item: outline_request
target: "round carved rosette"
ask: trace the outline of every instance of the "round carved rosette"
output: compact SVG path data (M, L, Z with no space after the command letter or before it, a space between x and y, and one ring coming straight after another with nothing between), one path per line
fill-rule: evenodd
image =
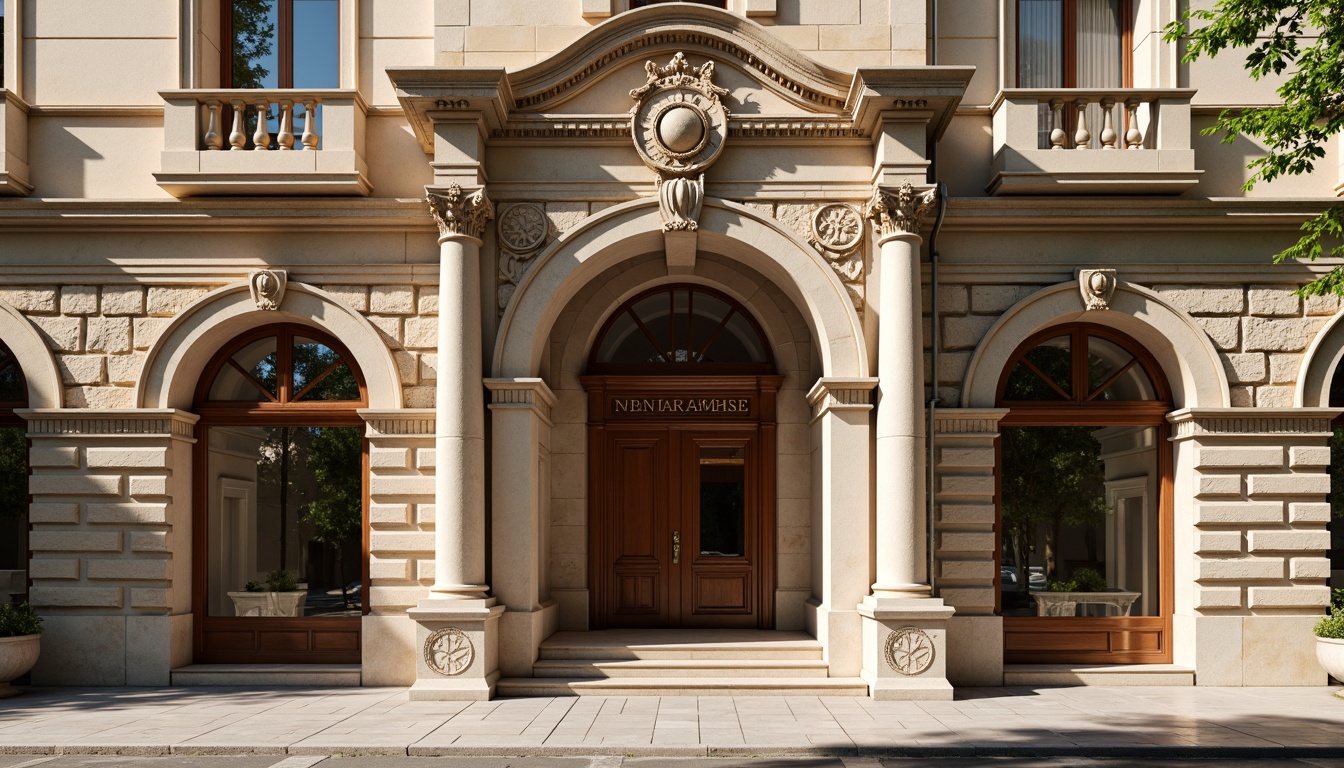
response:
M460 629L452 628L444 628L433 631L426 640L424 648L424 659L428 667L440 675L449 676L456 676L467 670L474 661L474 648L468 636Z
M814 241L828 250L839 253L844 253L856 248L863 236L863 221L857 211L845 204L835 203L818 207L811 218L812 232Z
M548 225L544 213L539 206L527 203L522 203L509 206L497 220L497 231L501 243L510 250L519 253L527 253L539 247L547 237Z
M903 675L914 676L922 674L932 667L936 653L933 641L925 632L916 627L909 626L897 629L890 633L886 639L884 651L885 660L891 669Z

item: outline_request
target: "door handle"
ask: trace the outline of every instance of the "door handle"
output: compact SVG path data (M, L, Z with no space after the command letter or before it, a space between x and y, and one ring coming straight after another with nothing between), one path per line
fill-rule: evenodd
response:
M679 531L674 531L672 535L672 564L679 564L680 553L681 547Z

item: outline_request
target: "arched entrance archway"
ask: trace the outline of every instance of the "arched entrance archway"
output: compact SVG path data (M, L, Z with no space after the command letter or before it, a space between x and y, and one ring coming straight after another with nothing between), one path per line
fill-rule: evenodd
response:
M1111 328L1084 322L1049 327L1028 338L1013 352L999 379L997 405L1011 409L999 424L999 611L1004 617L1004 653L1006 662L1169 663L1172 657L1172 461L1165 416L1171 409L1171 390L1155 358L1134 339Z
M773 624L774 560L775 396L784 377L775 375L774 357L755 317L727 295L696 284L663 285L630 298L606 319L590 352L588 375L581 378L589 399L589 562L592 627L772 628Z
M196 662L213 663L357 663L360 659L361 616L367 609L363 586L367 584L367 453L359 410L368 402L366 383L346 346L319 330L298 324L276 324L248 331L223 346L205 368L196 388L193 410L200 415L195 450L193 593Z
M28 592L29 528L28 463L29 445L26 435L26 421L15 412L29 405L29 386L17 356L0 341L0 602L8 603L13 597L25 598Z

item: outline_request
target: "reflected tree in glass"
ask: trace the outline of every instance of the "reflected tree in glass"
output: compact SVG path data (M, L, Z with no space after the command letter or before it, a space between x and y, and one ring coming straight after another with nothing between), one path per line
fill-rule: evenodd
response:
M346 545L358 540L362 532L363 487L361 474L362 434L360 428L342 428L315 428L308 455L307 467L311 471L316 484L316 497L307 507L303 519L313 527L315 540L330 546L336 553L341 580L342 608L350 608L348 588L353 576L347 572L348 559L344 556Z
M273 0L232 0L232 87L251 89L263 88L271 72L261 61L272 55L274 50L275 32Z

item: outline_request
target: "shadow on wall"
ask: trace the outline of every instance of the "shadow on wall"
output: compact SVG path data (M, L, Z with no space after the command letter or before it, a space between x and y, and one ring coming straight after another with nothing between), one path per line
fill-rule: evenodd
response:
M106 159L76 134L82 130L96 131L108 129L105 122L98 119L61 118L64 124L49 129L40 127L41 121L58 119L35 117L30 119L29 140L30 166L43 168L41 174L34 174L30 180L34 185L33 197L56 197L76 198L86 196L89 165Z

